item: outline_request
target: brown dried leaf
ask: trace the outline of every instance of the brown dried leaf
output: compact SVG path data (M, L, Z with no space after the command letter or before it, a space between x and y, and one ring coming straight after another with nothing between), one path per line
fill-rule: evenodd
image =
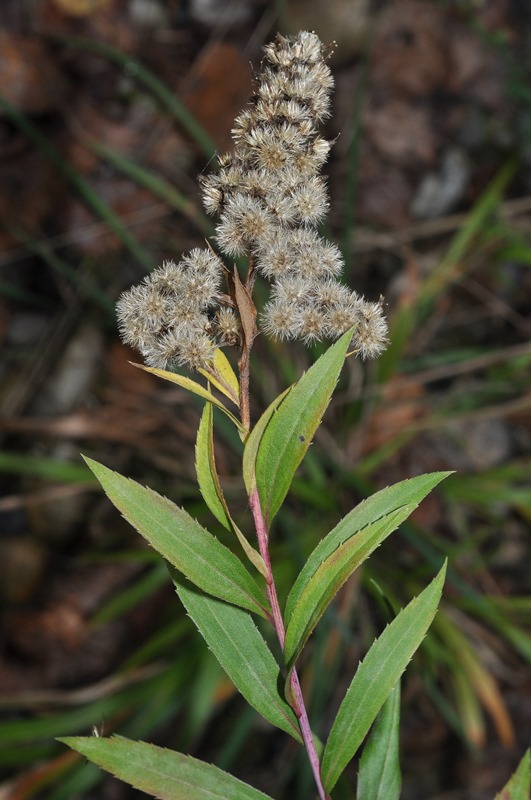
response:
M32 114L44 113L59 106L63 98L65 85L62 74L53 59L50 51L44 42L35 38L22 36L0 29L0 93L19 110Z
M426 414L425 390L423 386L412 381L405 381L399 376L387 382L383 390L382 402L379 408L371 417L367 427L367 433L364 445L364 451L370 453L388 442L393 440Z
M158 212L156 218L152 212L155 206L163 206L150 192L126 179L116 176L111 179L103 176L96 179L87 179L96 192L113 210L118 216L125 219L132 235L140 241L144 241L155 238L160 234L163 214ZM74 199L69 202L68 209L64 215L65 231L71 233L76 246L80 251L93 256L101 256L121 249L122 245L118 237L103 226L96 236L92 225L100 220L80 201ZM145 210L145 219L143 219L142 210ZM134 224L130 224L130 219L134 219Z
M450 51L445 17L436 4L421 2L417 0L398 0L388 6L375 38L371 68L371 81L385 88L388 92L395 93L399 92L415 97L425 95L445 86L451 75Z
M247 346L251 346L257 333L256 319L257 315L256 308L245 286L242 284L235 266L233 279L234 281L234 289L235 299L242 326L242 331L244 340Z
M64 13L70 16L81 17L87 16L102 8L111 4L115 0L51 0L57 8Z
M223 151L232 147L230 132L234 119L251 94L252 89L250 68L248 62L234 45L224 42L213 42L202 51L188 78L187 85L184 89L184 100L189 109Z

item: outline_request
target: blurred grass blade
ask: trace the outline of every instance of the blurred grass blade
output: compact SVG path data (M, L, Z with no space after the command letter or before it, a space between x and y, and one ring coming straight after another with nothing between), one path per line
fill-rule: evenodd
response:
M35 293L23 290L8 282L0 281L0 294L8 298L16 300L31 306L47 310L55 310L55 304L51 299L44 298ZM4 265L9 259L8 257L0 262L0 267Z
M133 583L115 595L101 606L92 618L92 623L96 625L110 622L126 614L141 603L145 601L167 582L167 573L166 566L159 560L157 564L147 572L136 577Z
M31 770L9 780L9 789L4 781L0 785L0 797L13 800L28 800L37 796L44 796L40 793L51 786L53 791L53 784L64 781L67 772L71 771L73 766L80 761L78 754L71 752L63 753L35 766ZM10 794L5 794L6 790Z
M118 474L91 459L85 458L86 463L95 474L107 495L126 520L174 567L202 590L228 602L241 606L267 618L268 614L267 604L257 584L238 558L185 511L152 490Z
M484 749L487 739L487 730L485 716L474 686L470 680L470 675L460 669L458 662L454 660L449 678L453 689L456 727L459 733L472 748ZM455 659L455 652L450 655Z
M503 198L503 193L514 176L518 167L517 161L511 160L502 168L466 218L464 225L458 230L441 262L426 280L422 286L419 300L422 311L425 313L438 295L459 276L462 263L474 243L475 239L489 227L489 220L499 206Z
M90 51L109 59L123 68L125 73L146 87L167 110L182 126L201 149L209 158L216 154L217 148L204 129L187 108L173 92L145 66L132 56L98 40L81 37L52 34L47 34L47 38L77 49Z
M355 754L391 691L402 675L411 658L421 643L435 615L441 596L446 569L446 564L429 586L403 609L376 640L359 666L342 702L327 741L322 762L322 773L325 789L330 793L345 768Z
M448 614L441 612L436 621L436 627L456 665L456 671L461 675L461 681L465 681L490 715L499 739L506 748L514 745L515 735L512 722L501 692L494 678L483 665L475 650L461 630ZM486 732L479 730L479 741L470 736L474 744L481 746L485 744ZM462 705L465 709L472 706L470 702Z
M321 356L297 382L273 414L260 440L256 456L256 482L266 521L270 523L285 498L295 472L308 449L329 403L340 373L352 336L352 329L347 332Z
M390 344L386 351L379 357L377 369L379 382L385 382L395 372L414 331L418 330L420 319L425 319L436 300L451 284L458 280L464 270L466 260L471 254L478 255L478 239L488 236L491 226L490 221L502 201L504 191L516 172L517 164L512 159L499 172L468 215L464 223L454 236L445 255L437 266L419 287L417 296L400 307L395 314L391 323Z
M70 281L81 297L83 297L99 306L110 318L115 319L115 302L108 297L86 274L82 275L67 262L50 249L44 246L42 242L27 240L25 243L28 250L35 253L46 263L53 269L62 274Z
M39 477L53 482L94 485L94 477L84 464L68 462L46 457L42 457L6 452L0 452L0 473L9 473L19 475Z
M226 407L220 400L207 389L200 384L185 376L168 371L130 362L134 366L168 381L176 384L202 398L207 400L221 410L234 424L238 429L241 434L246 433L245 429L239 421Z
M168 203L170 207L180 213L187 219L205 236L211 236L215 230L211 222L189 198L182 194L168 181L152 171L137 164L121 153L96 140L87 137L82 139L86 147L100 157L111 163L114 167L159 198Z
M153 695L154 687L160 675L153 677L151 672L151 677L124 690L105 695L85 705L52 714L49 709L43 714L26 718L19 718L0 720L0 766L15 763L8 751L12 749L20 755L19 763L23 763L25 758L25 749L28 744L45 741L47 748L52 739L62 734L86 729L103 718L108 719L113 715L129 716L136 707L142 707ZM172 673L175 673L175 668L171 667ZM33 765L36 759L32 758Z
M200 422L197 435L195 452L196 458L196 470L200 491L209 509L219 522L228 530L235 534L247 557L265 578L268 574L268 570L261 556L251 545L231 517L218 476L215 461L213 435L213 408L211 403L206 403Z
M4 111L9 120L17 127L36 145L78 192L87 205L103 220L129 251L143 266L148 272L154 268L154 262L151 256L131 234L120 218L79 173L68 164L56 148L40 131L27 116L17 110L4 96L0 93L0 106Z
M214 766L185 755L142 742L133 741L122 737L114 736L110 739L95 737L66 737L59 740L115 776L128 783L135 788L155 796L161 800L226 800L272 800L266 795Z
M495 800L529 800L531 793L531 775L530 770L531 756L531 752L528 748L516 771L502 791L496 795Z
M294 713L279 691L281 680L280 668L249 614L243 610L198 592L178 576L173 576L176 590L188 613L211 650L233 683L250 705L271 723L301 742L298 723Z
M292 606L289 621L287 625L284 655L288 668L292 667L300 654L306 642L328 606L344 583L358 567L412 512L414 506L404 506L384 516L347 539L327 558L319 566L309 579L298 596L296 604Z
M360 761L357 789L357 800L399 800L401 785L401 775L399 759L400 684L396 684L377 717L363 751Z
M291 589L286 605L285 618L288 626L295 608L300 602L301 596L312 577L323 563L333 555L335 551L349 539L370 525L403 507L416 508L432 489L452 472L435 472L402 481L378 491L360 503L340 521L326 537L321 540L309 557Z
M49 248L42 242L37 241L20 230L10 229L10 233L14 234L19 241L23 243L26 248L37 255L56 272L66 277L75 288L79 295L92 301L114 319L115 313L115 303L102 291L95 285L87 280L85 276L80 275L79 271Z

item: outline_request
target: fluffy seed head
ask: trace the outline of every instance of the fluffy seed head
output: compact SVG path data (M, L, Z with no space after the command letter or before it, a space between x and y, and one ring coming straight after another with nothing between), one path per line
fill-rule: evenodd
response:
M216 239L221 250L230 256L241 255L247 252L261 240L270 236L274 223L272 216L261 204L257 199L248 197L239 193L227 201L224 213L221 216L221 221L216 230Z
M302 338L305 343L309 344L322 339L326 331L326 318L322 311L317 307L309 306L300 310L299 315L299 326L297 338Z
M300 319L298 309L291 304L277 300L271 300L264 307L261 317L262 328L267 335L282 340L293 339L297 337L300 326Z
M178 292L178 287L181 279L182 273L178 265L173 260L166 260L161 267L157 268L144 279L144 284L162 295L171 296Z
M363 300L359 305L359 312L358 323L352 342L362 359L375 358L385 350L389 340L387 336L388 328L386 320L383 315L382 302L376 303L371 303Z
M328 207L328 202L325 183L320 177L312 177L299 186L293 193L291 198L293 203L298 220L303 224L316 225L325 217Z
M288 67L296 62L301 62L311 64L321 60L323 56L323 45L316 34L313 32L301 32L295 37L285 37L278 35L275 41L269 44L264 47L264 58L272 64L282 67Z
M292 37L279 36L264 48L264 61L256 80L254 94L247 108L236 118L232 134L235 145L233 152L219 155L217 173L200 178L205 210L218 218L215 239L222 253L230 257L250 254L256 272L272 283L270 298L258 319L263 332L279 339L300 339L308 343L324 338L335 338L354 326L353 346L363 358L377 356L387 343L387 328L380 304L369 303L336 281L343 268L343 258L337 246L318 235L316 228L328 211L327 185L319 173L327 159L332 144L319 135L320 122L329 115L333 79L325 58L324 47L315 33L302 32ZM217 346L241 344L240 321L221 287L225 271L221 261L210 248L194 249L177 263L168 261L119 299L117 310L122 339L141 350L148 365L197 369L210 364Z
M234 345L240 342L241 328L239 320L233 311L228 308L220 308L217 313L215 319L215 326L216 332L223 344L227 344Z

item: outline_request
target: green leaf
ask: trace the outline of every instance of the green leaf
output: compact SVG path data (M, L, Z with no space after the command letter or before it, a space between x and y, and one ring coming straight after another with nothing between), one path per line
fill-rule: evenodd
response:
M226 406L207 389L200 384L185 376L168 371L130 362L134 366L163 379L176 384L202 398L207 400L218 408L223 411L238 429L241 435L246 435L247 431L238 420L226 407Z
M211 650L227 674L248 703L272 724L288 733L302 743L296 716L280 693L281 679L280 668L249 614L243 610L201 593L175 575L174 580L177 592L188 613Z
M143 742L133 741L117 735L110 738L90 737L66 737L59 740L81 754L94 763L137 789L155 796L160 800L251 800L272 800L268 796L212 765L188 756Z
M299 603L301 595L312 577L323 563L333 554L336 549L353 536L373 523L404 506L415 508L430 491L452 472L435 472L402 481L379 491L360 503L340 521L336 527L320 542L309 557L292 588L287 601L285 613L286 623L289 623L295 607Z
M296 604L290 607L290 618L287 624L284 654L287 666L291 668L324 612L340 588L354 571L411 513L413 506L405 506L386 515L349 538L339 546L320 565L307 582L298 596Z
M196 473L200 490L204 500L211 512L216 518L228 531L232 529L226 504L220 484L215 465L213 442L213 409L211 403L206 403L200 422L197 435L195 450Z
M531 751L527 750L517 768L517 769L501 792L496 795L495 800L529 800L531 792L531 774L530 770L531 758Z
M208 507L219 522L228 530L234 533L248 558L263 576L267 577L268 573L267 568L261 556L251 545L231 517L220 483L215 462L213 436L213 409L211 403L206 403L198 430L196 445L196 469L200 491Z
M268 619L268 607L259 587L238 558L186 512L154 491L116 473L91 459L84 459L99 481L111 501L133 527L173 566L202 590L228 602L249 609Z
M357 788L357 800L399 800L401 785L401 777L399 756L400 684L396 684L377 717L361 756Z
M274 399L268 407L263 413L251 431L246 441L243 456L243 478L249 496L253 493L256 487L256 477L255 473L258 448L264 432L273 414L286 395L291 391L292 387L290 386Z
M322 775L325 789L330 792L346 766L353 757L394 686L399 680L412 656L422 641L434 617L440 600L446 569L445 564L437 576L425 590L408 604L387 627L373 644L357 671L344 698L332 727L324 752L322 764Z
M294 385L269 421L260 440L256 457L256 482L265 519L269 524L281 505L288 491L294 474L310 445L314 434L329 403L352 338L351 329L326 351Z

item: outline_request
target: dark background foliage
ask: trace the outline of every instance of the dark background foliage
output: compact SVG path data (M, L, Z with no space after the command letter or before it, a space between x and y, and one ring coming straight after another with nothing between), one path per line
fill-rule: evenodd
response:
M230 148L230 124L251 93L251 64L258 65L261 45L277 31L315 29L323 41L337 43L330 62L335 76L334 113L325 134L338 138L327 166L332 206L325 233L341 246L347 261L346 283L375 301L383 293L392 333L392 347L376 365L349 361L337 394L276 526L274 549L279 583L284 593L314 544L352 505L372 490L426 470L457 470L347 585L311 642L302 673L315 729L324 737L349 679L369 643L385 623L381 591L398 607L425 585L445 554L452 564L440 615L405 677L401 726L405 800L488 800L502 787L529 743L531 709L529 561L531 426L530 364L531 16L527 3L514 0L388 0L313 0L226 2L190 0L4 0L0 8L0 473L0 591L2 598L0 661L0 798L118 799L138 796L53 742L60 735L115 731L180 749L227 768L275 797L309 797L311 780L288 738L267 728L241 702L179 608L165 569L105 500L78 456L81 451L173 498L216 532L195 487L193 452L199 407L185 394L128 365L136 356L118 341L113 305L120 293L154 266L204 242L213 229L201 210L197 175L210 169L212 153ZM255 416L319 352L258 340L254 364L253 399ZM251 524L238 470L239 444L218 418L218 467L242 528ZM353 797L346 782L337 797Z

